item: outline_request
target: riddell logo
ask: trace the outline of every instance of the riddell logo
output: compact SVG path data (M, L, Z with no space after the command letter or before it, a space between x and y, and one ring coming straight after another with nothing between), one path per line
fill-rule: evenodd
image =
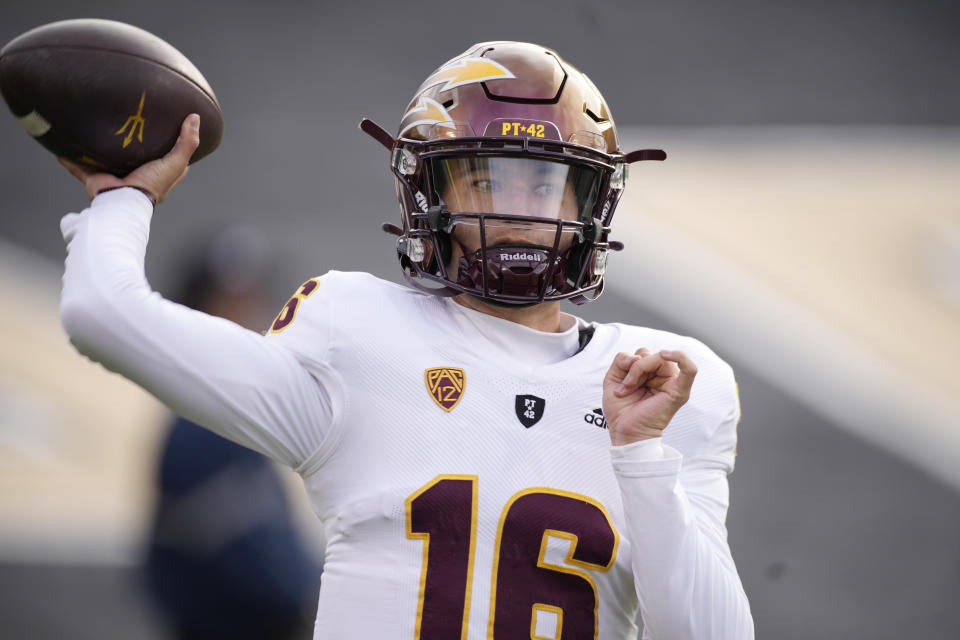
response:
M417 204L420 208L422 212L427 212L429 207L428 208L428 203L426 198L422 192L417 191L415 195L415 199Z
M600 217L601 223L606 224L611 207L611 202L608 200L604 205Z
M601 407L596 409L593 409L591 413L587 413L584 417L584 421L590 424L593 424L598 427L605 429L607 428Z
M500 253L499 257L502 260L520 260L541 261L545 258L540 254L535 254L523 252L510 253Z

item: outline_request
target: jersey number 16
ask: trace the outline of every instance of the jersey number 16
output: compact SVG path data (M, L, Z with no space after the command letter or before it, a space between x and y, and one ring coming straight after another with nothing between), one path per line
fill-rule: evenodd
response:
M539 614L553 615L557 629L552 638L563 640L597 638L597 588L588 570L607 572L615 561L619 537L603 505L588 497L551 488L537 487L520 491L507 502L500 516L494 548L488 639L501 640L544 638L535 631ZM476 537L477 513L477 475L440 475L406 499L406 537L423 540L423 558L415 636L416 640L465 639L467 634ZM549 536L569 539L570 549L563 565L545 560Z

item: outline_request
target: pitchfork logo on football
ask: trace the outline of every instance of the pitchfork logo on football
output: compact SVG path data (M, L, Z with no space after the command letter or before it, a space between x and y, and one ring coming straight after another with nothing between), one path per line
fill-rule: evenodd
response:
M545 407L545 400L541 398L531 395L517 395L515 403L516 414L521 423L527 428L529 428L536 424L542 418Z
M125 132L127 133L122 145L124 149L129 145L135 136L141 144L143 141L143 133L146 120L142 115L145 99L145 91L141 94L137 112L133 115L129 116L124 124L114 135L119 135Z
M450 412L459 402L463 394L465 386L465 374L464 369L448 367L437 367L425 369L425 381L428 392L436 404L445 411Z

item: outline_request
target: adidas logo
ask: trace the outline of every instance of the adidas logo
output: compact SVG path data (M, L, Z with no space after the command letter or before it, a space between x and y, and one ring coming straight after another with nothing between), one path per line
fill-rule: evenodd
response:
M604 429L607 428L603 412L601 408L592 409L592 412L584 415L584 421L588 423Z

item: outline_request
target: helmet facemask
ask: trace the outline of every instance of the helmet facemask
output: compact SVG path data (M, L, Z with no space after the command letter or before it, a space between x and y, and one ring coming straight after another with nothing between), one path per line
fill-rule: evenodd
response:
M539 149L521 141L502 140L494 146L487 140L477 138L475 146L462 139L424 143L398 141L393 161L401 203L405 205L401 262L409 280L424 279L443 285L444 291L431 290L442 295L470 294L491 302L513 306L570 298L579 303L598 296L608 250L619 246L605 242L609 230L599 219L600 212L611 212L620 191L611 194L610 178L617 170L596 152L560 142Z

